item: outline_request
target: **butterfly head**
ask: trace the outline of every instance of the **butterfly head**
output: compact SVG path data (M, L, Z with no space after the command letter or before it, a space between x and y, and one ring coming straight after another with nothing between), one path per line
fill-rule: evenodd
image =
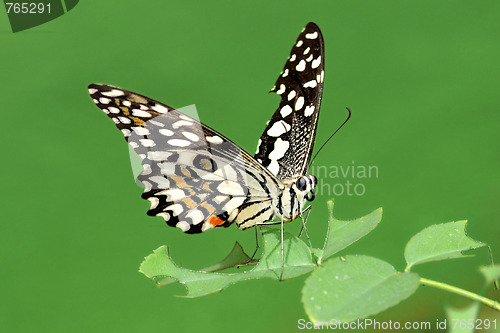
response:
M298 178L292 186L297 196L297 198L302 204L302 208L305 201L303 200L313 201L315 197L314 189L317 184L317 178L312 175L308 176L302 176Z
M287 222L293 220L302 214L306 201L313 201L315 197L314 189L317 184L317 180L315 176L309 175L311 176L301 176L297 178L292 178L285 181L285 188L281 197L280 198L280 202L278 206L281 207L280 214Z

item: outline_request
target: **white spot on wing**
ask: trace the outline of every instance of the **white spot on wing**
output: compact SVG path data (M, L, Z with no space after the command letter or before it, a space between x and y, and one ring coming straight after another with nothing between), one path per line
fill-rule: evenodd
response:
M196 209L191 209L187 215L186 213L186 217L191 218L194 225L196 225L203 221L205 218L203 214L200 210Z
M262 142L263 141L259 138L257 146L257 149L255 155L256 155L258 154L260 150L260 146Z
M218 144L223 143L223 139L218 136L208 136L206 137L206 141L209 141L207 142Z
M139 135L143 136L148 135L150 134L149 130L143 127L132 127L132 130L138 135Z
M277 161L273 160L269 165L267 168L273 175L277 175L279 171L279 165Z
M189 223L188 223L184 221L181 221L176 224L176 227L180 228L181 230L185 232L189 230L190 228L190 227Z
M152 124L159 127L164 127L164 124L158 121L153 120L149 120L148 123L151 124Z
M187 126L191 126L193 123L191 121L181 120L179 121L178 121L172 124L172 126L175 130L176 129L180 127L185 125Z
M304 71L306 66L306 63L304 59L302 59L296 67L296 70L300 72Z
M195 134L190 132L182 132L183 135L190 140L195 142L198 141L199 141L199 137Z
M314 88L318 85L317 84L316 80L312 80L307 82L304 84L304 87L309 88L307 87Z
M166 136L171 136L175 133L173 131L166 129L161 129L160 128L159 133Z
M286 88L284 84L282 84L281 83L280 88L276 93L280 95L284 93L286 90Z
M291 126L284 121L282 120L279 121L275 123L268 129L267 134L273 137L278 137L284 133L290 130Z
M109 98L101 97L100 99L99 97L99 102L103 104L108 104L111 100Z
M158 194L165 195L167 196L169 200L173 201L177 201L185 198L186 196L183 190L179 189L168 189L170 190L165 190L158 193Z
M102 92L102 96L103 95L110 97L116 97L124 95L124 92L120 90L114 89L113 90L106 92Z
M148 159L152 161L164 161L168 159L172 154L171 152L161 151L148 151L147 154Z
M303 107L304 103L304 98L305 97L301 96L297 99L295 106L295 110L297 111L301 109Z
M203 222L202 228L202 232L205 232L206 230L214 228L215 227L211 224L207 222L205 222L204 224Z
M179 204L174 204L169 206L165 209L167 209L172 211L174 216L177 216L184 211L183 206Z
M124 124L130 124L131 122L131 120L129 118L120 116L118 118L120 122L122 122ZM115 119L114 117L113 119Z
M145 192L149 192L152 188L152 184L150 182L146 181L142 181L142 182L145 187Z
M296 44L297 47L300 47L303 43L302 39L301 41L300 39Z
M289 70L287 69L286 68L282 75L282 77L284 77L288 76Z
M178 147L185 147L190 145L191 143L189 141L181 139L172 139L167 141L167 143L170 145Z
M139 117L147 118L151 117L151 114L145 111L138 109L133 109L132 111L132 115Z
M148 175L152 173L152 170L150 164L146 164L148 163L142 165L144 170L143 171L141 174L142 175Z
M292 113L293 110L292 109L289 105L285 105L280 111L280 115L281 114L283 118L287 116L291 113Z
M155 142L153 140L149 139L141 139L139 140L144 147L153 147L155 146Z
M161 113L167 113L169 109L164 106L159 104L156 104L151 107L154 111Z
M287 141L282 140L281 138L277 138L277 139L274 144L274 149L269 155L269 159L273 160L277 160L283 157L287 150L288 150L290 143Z
M309 53L310 51L310 47L308 47L304 50L303 54L305 55Z
M314 69L318 67L319 67L319 66L321 62L321 56L318 56L318 58L312 61L311 66Z
M151 205L150 209L154 209L158 206L159 202L159 199L156 197L149 197L148 200L150 201Z
M305 35L306 38L309 39L316 39L318 37L318 33L316 32L312 33L310 33Z
M313 107L315 106L307 106L304 111L304 115L307 116L309 116L313 114L315 108Z
M295 61L296 57L296 55L294 54L290 57L289 61L291 62Z
M295 97L296 95L296 94L295 90L292 90L288 95L288 99L289 101Z

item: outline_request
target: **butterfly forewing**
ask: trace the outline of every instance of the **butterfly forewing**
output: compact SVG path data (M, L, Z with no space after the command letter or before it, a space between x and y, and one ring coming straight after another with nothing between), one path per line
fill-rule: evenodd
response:
M281 96L280 104L261 136L255 157L265 167L280 180L306 174L313 147L321 102L324 76L324 44L321 32L317 25L309 22L297 39L285 64L283 71L278 78L275 85L271 91Z
M175 109L144 96L112 86L94 84L89 86L89 92L97 106L105 112L122 132L125 138L142 160L143 171L138 178L146 187L142 197L150 201L149 215L162 216L169 225L178 227L189 233L198 233L217 226L227 226L236 221L243 229L253 216L250 212L256 208L270 207L272 198L277 196L279 181L249 154L225 137L207 126ZM271 212L266 211L262 213L269 217Z

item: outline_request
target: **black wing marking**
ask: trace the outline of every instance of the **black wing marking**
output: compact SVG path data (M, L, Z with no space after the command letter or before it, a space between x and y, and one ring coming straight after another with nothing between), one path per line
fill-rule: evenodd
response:
M292 177L306 175L313 148L321 102L324 77L324 41L319 27L311 22L306 25L291 50L290 56L285 64L284 68L271 92L275 92L281 96L280 104L264 131L260 139L255 157L260 162L274 174L280 180Z
M225 137L207 126L175 109L144 96L112 86L91 84L88 91L96 105L106 113L123 133L127 142L131 145L142 160L143 171L138 178L146 187L142 197L150 201L151 205L147 215L163 217L168 225L178 227L188 233L199 233L216 226L228 226L234 221L242 205L253 202L266 202L277 195L279 181L249 154Z

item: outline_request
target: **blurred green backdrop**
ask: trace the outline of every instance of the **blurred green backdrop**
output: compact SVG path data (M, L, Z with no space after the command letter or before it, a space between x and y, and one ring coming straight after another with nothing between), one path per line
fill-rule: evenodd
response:
M352 119L315 162L323 166L375 165L379 176L368 179L323 179L327 183L363 183L366 194L335 196L335 215L341 219L357 218L383 205L385 215L379 228L341 253L373 255L388 261L400 270L404 269L403 249L409 237L430 224L469 218L468 235L493 245L494 257L500 262L498 243L500 235L498 203L500 188L499 169L500 1L258 1L246 2L204 1L81 1L72 11L55 20L13 35L5 13L1 22L2 124L1 134L3 145L0 240L1 266L0 324L5 332L217 332L235 330L242 332L296 332L298 319L306 317L300 299L304 277L281 283L268 280L250 281L236 285L219 294L196 299L179 298L184 288L178 285L159 290L137 270L142 259L161 244L168 244L175 261L186 267L199 268L223 258L237 240L253 251L255 233L231 228L189 236L145 214L149 204L140 198L141 189L134 184L125 141L112 123L88 98L86 86L95 82L115 85L147 95L174 107L196 104L202 120L251 152L280 99L268 94L300 30L309 20L317 23L324 33L326 48L325 90L317 138L317 148L345 118L347 105L354 111ZM433 321L444 316L443 304L466 305L462 298L421 287L411 299L375 317L379 320ZM487 262L487 251L481 250L474 258L430 264L415 269L424 276L478 292L483 280L476 267ZM312 241L319 247L326 229L326 202L333 194L318 195L308 225ZM483 308L482 316L492 318L494 314ZM289 230L297 230L298 222L287 226ZM489 297L498 298L498 293L490 292Z

